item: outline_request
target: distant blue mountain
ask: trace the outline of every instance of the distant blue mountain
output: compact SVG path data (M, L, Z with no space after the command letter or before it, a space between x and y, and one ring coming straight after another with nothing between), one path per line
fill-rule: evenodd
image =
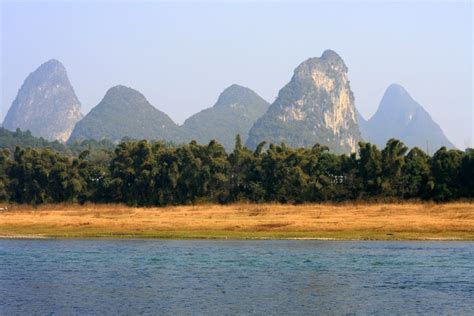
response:
M391 138L395 138L400 140L410 147L416 147L433 152L443 146L450 148L456 148L446 136L438 124L434 121L426 110L410 96L410 94L401 86L397 84L392 84L387 89L383 97L375 114L367 121L357 112L357 117L363 139L384 148L387 141Z

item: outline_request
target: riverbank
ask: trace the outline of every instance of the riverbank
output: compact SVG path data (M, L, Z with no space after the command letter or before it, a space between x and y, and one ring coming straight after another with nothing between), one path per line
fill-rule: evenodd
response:
M122 205L44 205L37 208L15 205L9 207L7 211L0 212L0 238L164 238L241 239L325 239L348 240L474 240L474 203L462 203L434 204L428 203L404 203L400 204L346 204L336 205L314 204L300 205L258 204L207 205L154 208L135 208Z

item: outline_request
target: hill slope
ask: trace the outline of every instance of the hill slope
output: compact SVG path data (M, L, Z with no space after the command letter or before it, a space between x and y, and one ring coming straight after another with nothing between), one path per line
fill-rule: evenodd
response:
M207 143L214 138L228 150L233 150L236 134L240 134L243 141L247 139L248 132L257 119L262 116L269 107L269 103L262 98L250 89L234 84L224 90L220 95L216 103L213 107L203 110L187 119L182 127L189 140L193 139L200 143Z
M181 141L181 134L177 125L173 122L169 116L152 106L142 94L134 89L123 86L116 86L109 89L100 103L95 107L80 121L77 124L73 131L69 141L73 141L77 139L109 139L113 141L118 141L125 137L136 139L161 140L165 140L178 142Z
M51 148L59 152L64 152L66 148L64 144L57 141L49 141L41 137L36 137L32 135L30 131L21 131L19 128L15 131L11 131L0 126L0 149L9 149L12 154L14 152L16 147L18 146L22 148L30 147L33 148Z

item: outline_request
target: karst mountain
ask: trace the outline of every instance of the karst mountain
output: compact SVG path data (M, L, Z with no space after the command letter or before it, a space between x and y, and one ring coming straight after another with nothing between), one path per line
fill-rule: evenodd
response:
M443 146L450 148L454 148L454 146L448 139L438 124L432 119L430 115L419 103L414 100L404 87L398 84L392 84L387 88L375 114L367 121L361 116L359 116L359 121L363 138L367 141L371 142L383 148L390 138L395 138L400 140L410 147L417 147L431 153Z
M125 86L120 85L111 88L107 91L104 97L82 120L78 122L71 135L69 142L84 139L96 139L94 140L108 139L114 141L119 141L124 138L155 140L163 140L177 142L181 142L181 133L178 126L174 123L170 117L150 104L143 94L136 90Z
M329 147L332 152L341 153L349 153L357 150L357 145L361 138L356 116L356 111L348 77L348 69L341 57L333 51L327 49L321 57L311 58L300 64L295 70L290 82L280 90L277 98L264 115L251 128L247 142L247 146L254 148L262 141L277 143L283 142L287 145L293 147L311 147L318 143Z
M22 130L28 130L35 136L51 140L67 141L75 125L81 118L81 105L68 78L66 70L62 63L56 60L52 59L40 66L26 78L8 112L2 126L10 130L15 130L18 128Z
M176 125L169 116L149 103L145 96L138 91L121 85L110 88L100 102L85 117L81 116L81 105L68 78L66 70L62 63L54 59L43 64L26 78L10 108L3 123L3 127L13 131L17 128L50 141L70 142L87 139L119 141L125 138L134 139L162 140L179 144L194 140L205 145L215 138L228 152L233 150L237 133L250 149L256 148L260 142L284 144L293 147L311 147L317 144L325 145L334 153L351 153L357 151L359 141L371 142L383 148L390 138L399 139L410 147L418 147L430 153L443 146L455 148L430 115L401 85L393 84L388 87L375 114L368 121L357 111L348 76L348 68L341 57L333 50L325 50L321 56L307 59L296 68L290 81L279 92L275 101L271 105L251 89L235 84L228 87L219 95L215 104L189 117L182 126Z
M188 140L195 140L199 143L207 143L214 138L228 150L232 150L235 143L235 138L238 133L241 137L242 141L245 142L250 129L257 119L261 117L269 107L270 104L249 88L233 84L221 93L215 105L191 116L184 123L182 127L187 136Z

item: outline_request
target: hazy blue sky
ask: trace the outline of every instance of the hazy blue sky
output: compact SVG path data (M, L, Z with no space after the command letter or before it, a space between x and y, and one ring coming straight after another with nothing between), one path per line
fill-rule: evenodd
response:
M101 100L107 89L114 85L123 84L141 91L154 106L167 113L179 124L192 114L214 104L220 92L232 83L237 83L251 88L272 103L280 88L289 81L296 66L309 57L319 56L328 47L339 53L349 68L349 76L358 108L366 118L374 113L387 86L394 82L401 84L425 107L456 145L464 148L465 142L474 140L472 82L473 46L472 23L473 9L470 2L400 2L396 3L358 2L238 2L139 2L81 1L32 2L1 1L1 119L5 115L25 77L42 63L52 58L59 59L66 67L85 114Z

